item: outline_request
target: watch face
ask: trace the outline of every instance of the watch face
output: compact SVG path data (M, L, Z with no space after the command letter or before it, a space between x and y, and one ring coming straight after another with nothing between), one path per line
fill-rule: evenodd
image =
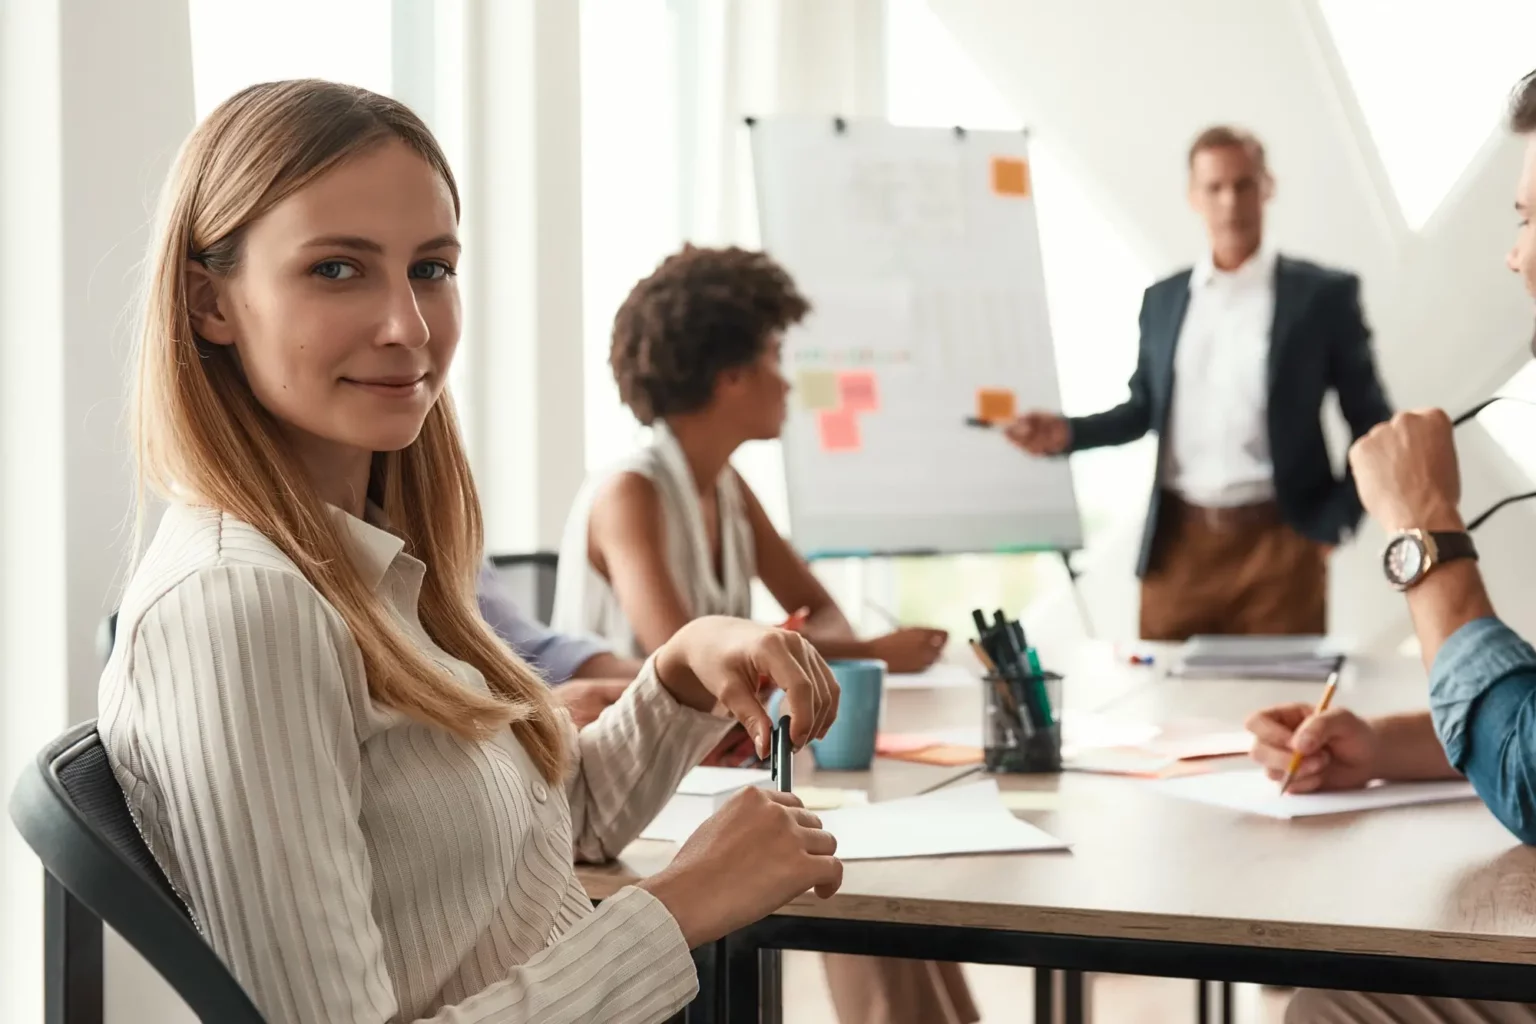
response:
M1386 549L1384 557L1384 569L1389 580L1395 585L1402 586L1412 583L1425 571L1425 551L1419 539L1410 535L1402 535L1392 539Z

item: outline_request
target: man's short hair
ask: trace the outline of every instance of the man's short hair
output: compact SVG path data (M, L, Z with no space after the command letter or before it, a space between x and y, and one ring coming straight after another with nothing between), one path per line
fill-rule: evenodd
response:
M1261 141L1251 132L1245 129L1228 125L1218 125L1207 128L1198 135L1191 144L1188 155L1188 165L1191 170L1198 154L1209 150L1240 147L1247 151L1262 174L1267 176L1269 172L1265 149Z
M1532 71L1524 77L1514 90L1511 101L1510 114L1510 127L1517 134L1536 133L1536 71Z

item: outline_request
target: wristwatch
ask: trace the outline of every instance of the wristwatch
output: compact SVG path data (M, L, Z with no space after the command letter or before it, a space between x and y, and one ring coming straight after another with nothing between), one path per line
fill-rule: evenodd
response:
M1383 555L1383 568L1388 581L1401 592L1419 583L1434 567L1446 562L1466 558L1477 559L1478 555L1470 534L1464 531L1435 532L1412 529L1396 533L1389 540Z

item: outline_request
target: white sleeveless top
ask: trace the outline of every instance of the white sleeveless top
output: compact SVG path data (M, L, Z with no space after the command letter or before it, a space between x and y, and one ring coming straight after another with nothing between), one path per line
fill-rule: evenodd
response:
M628 472L641 474L653 482L661 499L665 531L666 563L689 616L724 615L747 618L751 610L751 583L756 574L755 549L741 482L734 469L727 466L717 484L723 578L716 577L702 510L690 467L676 438L663 423L652 427L651 442L585 482L568 518L560 552L552 627L559 632L595 635L609 644L617 655L641 659L648 654L640 645L608 580L589 561L588 524L595 494L617 474Z

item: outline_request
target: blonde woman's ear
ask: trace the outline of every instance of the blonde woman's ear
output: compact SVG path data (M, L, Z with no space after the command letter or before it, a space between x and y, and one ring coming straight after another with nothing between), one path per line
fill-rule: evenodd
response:
M198 339L214 344L231 345L235 340L234 325L225 314L221 304L222 282L197 260L189 259L186 264L188 313L194 332Z

